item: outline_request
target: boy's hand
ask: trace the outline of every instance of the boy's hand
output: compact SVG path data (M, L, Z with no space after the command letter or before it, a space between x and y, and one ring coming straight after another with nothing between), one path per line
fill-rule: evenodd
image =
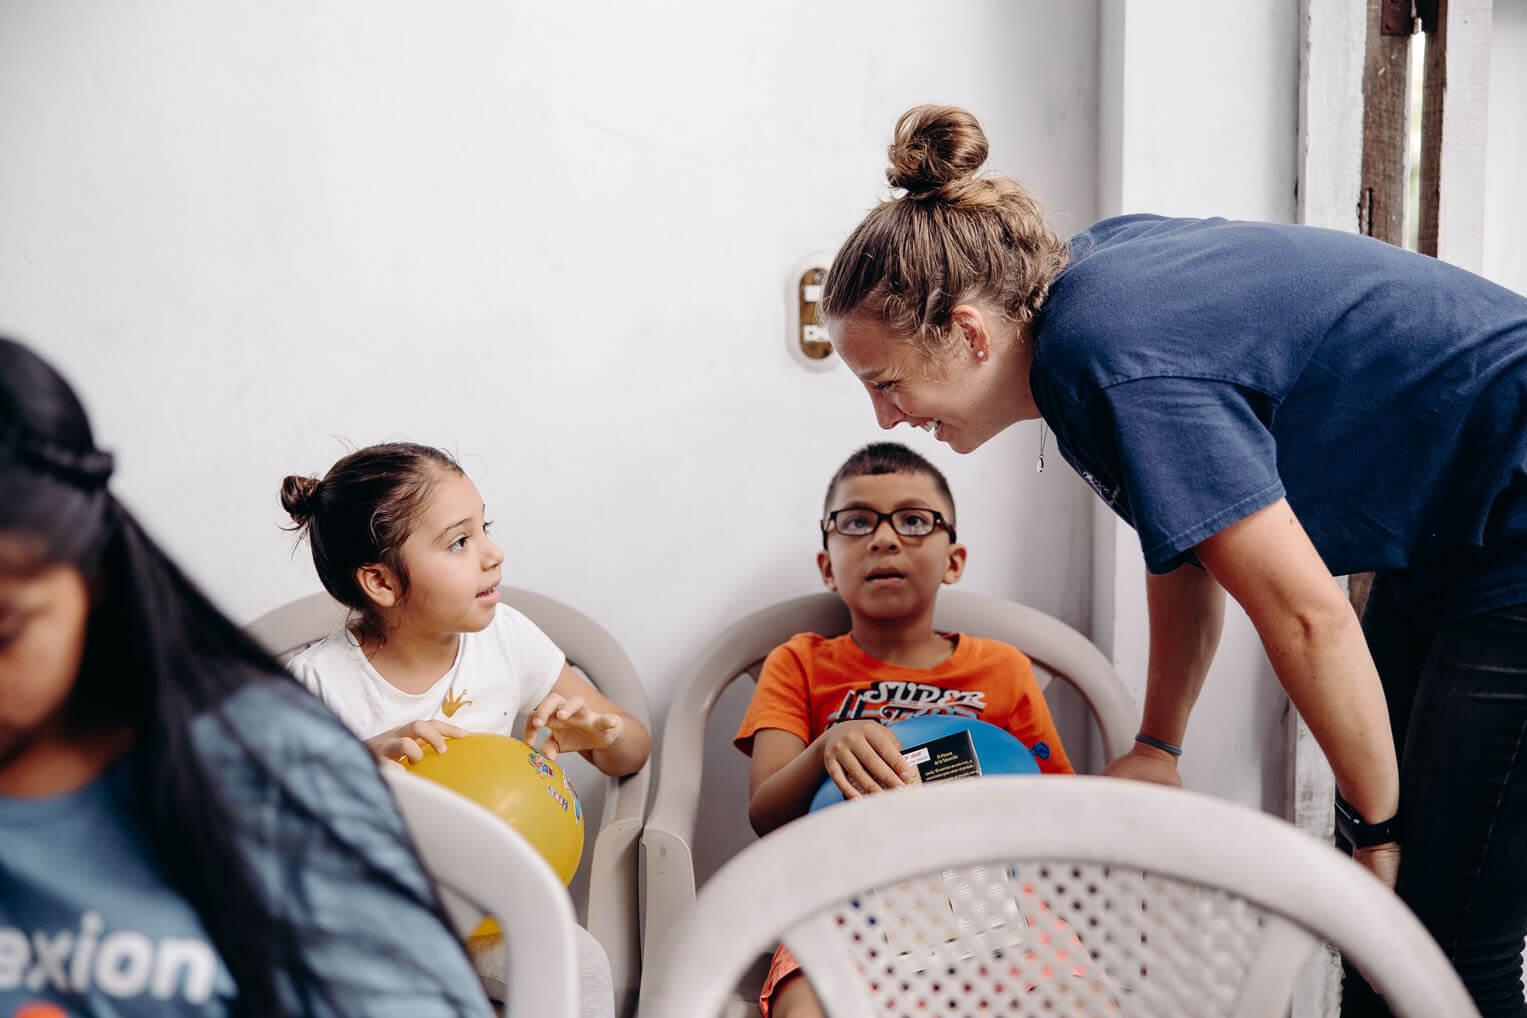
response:
M848 799L885 790L903 787L913 779L916 770L901 758L901 742L889 728L877 721L855 720L834 725L821 735L824 767L828 775Z
M560 751L592 751L608 748L618 741L624 730L624 721L619 714L594 712L579 695L567 698L552 692L539 704L527 719L524 740L534 746L535 731L544 729L547 734L538 747L539 752L553 760Z
M416 763L424 755L421 742L429 743L438 753L446 752L446 739L463 737L469 734L467 730L441 720L415 720L366 740L365 744L379 759L400 762L400 757Z

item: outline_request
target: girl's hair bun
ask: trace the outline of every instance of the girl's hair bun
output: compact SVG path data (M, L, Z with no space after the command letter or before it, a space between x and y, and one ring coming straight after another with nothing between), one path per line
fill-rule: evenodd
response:
M283 507L299 527L307 525L314 515L313 503L319 483L318 479L308 476L288 475L281 484L280 500Z
M892 187L905 189L910 197L922 197L937 191L951 183L972 177L986 160L989 151L987 139L976 118L961 107L928 104L911 108L898 119L888 153L891 164L887 171L887 179Z

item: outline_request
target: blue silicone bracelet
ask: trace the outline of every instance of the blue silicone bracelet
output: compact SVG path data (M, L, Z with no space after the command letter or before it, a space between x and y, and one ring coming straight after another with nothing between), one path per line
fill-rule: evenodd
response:
M1181 747L1140 732L1135 737L1135 741L1166 752L1175 757L1180 757L1183 751Z

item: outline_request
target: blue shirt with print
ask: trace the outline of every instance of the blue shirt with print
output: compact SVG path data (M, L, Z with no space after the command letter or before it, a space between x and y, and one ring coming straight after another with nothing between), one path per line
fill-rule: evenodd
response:
M1030 378L1035 400L1067 460L1138 533L1150 571L1165 572L1193 559L1194 544L1285 496L1332 572L1386 571L1402 601L1423 621L1468 614L1527 599L1527 299L1454 266L1356 235L1302 226L1134 215L1102 221L1072 240L1073 260L1056 279L1036 325L1036 353Z
M0 798L0 842L5 849L0 865L0 1014L45 1001L69 1006L71 1013L97 1015L226 1015L237 990L191 905L169 888L167 878L152 857L131 804L131 758L123 758L101 778L68 795L35 800Z
M433 911L430 885L372 756L322 704L291 680L266 678L250 682L192 725L193 742L234 817L233 838L249 863L251 879L274 911L291 921L307 963L333 992L332 999L303 1002L285 981L280 986L293 1013L410 1018L441 1016L485 1018L492 1013L463 947ZM192 906L176 891L155 859L136 804L136 750L119 759L104 775L71 794L31 800L0 796L0 1016L36 1005L39 1013L120 1018L137 1015L229 1015L238 990Z

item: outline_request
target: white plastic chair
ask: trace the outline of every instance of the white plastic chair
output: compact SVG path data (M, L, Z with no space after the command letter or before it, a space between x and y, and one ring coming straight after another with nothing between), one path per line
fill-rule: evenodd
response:
M739 975L756 953L783 937L832 1018L915 1015L921 1018L1120 1016L1147 1018L1283 1018L1295 979L1322 940L1342 951L1369 976L1401 1018L1477 1018L1478 1012L1440 949L1397 897L1349 858L1285 822L1234 803L1176 789L1098 777L997 777L926 785L852 801L796 820L741 852L713 877L648 962L642 1018L715 1018Z
M604 799L599 825L588 824L584 855L571 889L576 900L586 884L585 926L599 941L609 958L615 993L616 1016L628 1018L634 1014L641 969L638 877L640 836L651 775L651 763L632 775L620 779L606 777L572 753L562 761L581 796L592 789ZM598 689L652 730L645 690L628 656L608 631L586 615L557 600L523 589L500 585L501 600L529 617ZM339 630L348 619L348 610L323 592L280 606L251 623L245 630L283 663L306 646Z
M676 935L680 918L694 901L696 885L695 833L701 805L702 760L708 719L722 693L736 680L753 674L769 651L801 631L831 636L849 631L849 611L836 593L823 592L778 603L745 617L717 636L700 655L665 719L656 794L642 837L645 901L644 950ZM1075 629L1036 609L997 597L949 589L939 594L934 619L935 628L997 639L1016 646L1031 658L1042 687L1057 676L1075 687L1087 703L1102 734L1107 759L1128 751L1138 726L1139 711L1106 656ZM740 816L745 814L745 788L739 788L725 805ZM758 1013L748 1004L742 1013Z
M506 1015L570 1016L577 1013L576 922L568 896L558 877L533 846L494 814L453 791L389 765L381 770L457 934L465 937L487 914L497 919L505 940L502 1004Z

